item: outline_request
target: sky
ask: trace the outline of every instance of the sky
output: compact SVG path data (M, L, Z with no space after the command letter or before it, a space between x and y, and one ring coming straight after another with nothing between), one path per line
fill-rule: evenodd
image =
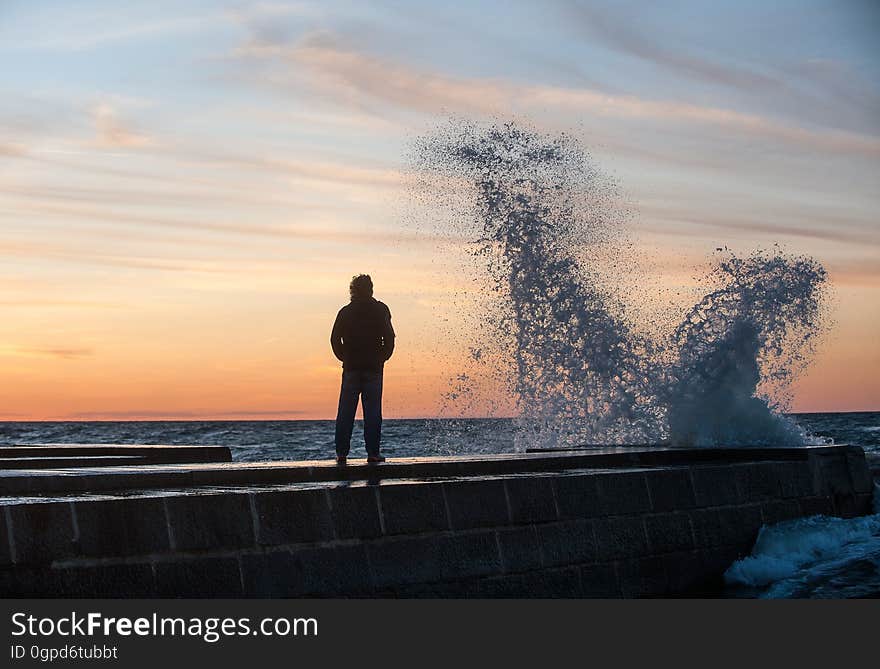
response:
M812 365L794 386L794 411L880 410L880 46L880 3L843 0L701 2L300 2L0 0L0 420L329 418L335 415L340 369L328 346L329 331L353 273L372 273L377 296L392 307L399 348L386 369L385 417L435 416L455 365L455 351L444 356L436 321L457 323L462 276L441 270L436 239L409 224L404 160L414 140L451 114L475 119L515 117L547 132L568 131L588 147L595 162L617 181L634 207L632 238L653 260L640 274L645 282L679 289L695 300L693 276L718 245L744 252L778 243L788 251L812 255L827 267L833 286L829 330Z

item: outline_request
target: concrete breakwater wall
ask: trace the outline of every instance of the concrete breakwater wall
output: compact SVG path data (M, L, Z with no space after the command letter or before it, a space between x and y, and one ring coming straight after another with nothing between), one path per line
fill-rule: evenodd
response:
M374 467L355 465L340 469L329 463L182 464L0 471L0 596L92 597L295 597L299 596L412 597L635 597L709 593L718 588L722 573L733 560L748 553L762 524L820 513L852 517L870 511L873 483L861 449L842 445L793 449L719 449L713 452L672 449L605 449L558 454L410 459Z
M232 458L229 448L216 446L116 445L61 444L42 444L38 445L22 445L0 446L0 471L10 469L49 469L91 467L114 467L136 465L181 463L230 462Z

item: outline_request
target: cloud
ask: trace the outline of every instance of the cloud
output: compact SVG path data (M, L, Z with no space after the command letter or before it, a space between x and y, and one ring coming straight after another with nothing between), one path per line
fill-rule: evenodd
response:
M116 109L111 104L103 103L93 109L93 117L96 133L96 142L99 147L106 148L140 148L150 146L154 143L152 139L129 128L125 127L119 119Z
M767 91L783 84L779 78L746 68L714 62L705 52L697 56L686 52L677 40L658 41L645 31L637 29L638 23L632 15L619 15L594 5L575 2L563 2L567 19L566 25L588 34L591 39L598 39L629 55L711 83L722 84L748 90ZM678 44L678 49L668 47L673 43Z
M403 176L399 171L391 168L374 166L360 166L349 163L330 162L311 159L306 160L267 156L227 153L197 149L182 152L180 156L215 166L220 166L253 168L304 179L341 184L387 188L396 188L403 184Z
M378 110L378 106L389 106L404 110L432 114L446 112L492 114L554 109L616 120L627 119L703 125L750 136L770 139L805 148L875 156L880 154L880 137L829 129L813 129L790 124L768 117L724 108L604 93L594 89L518 83L500 79L461 78L418 69L346 48L328 34L310 34L295 44L268 43L238 51L238 57L270 66L256 74L259 81L290 90L305 84L324 97L345 105Z
M27 154L24 147L18 144L10 143L0 143L0 157L22 157Z
M752 236L756 234L771 238L796 237L846 244L861 248L870 247L880 247L880 237L872 227L859 219L852 219L845 222L831 214L826 215L823 211L811 212L810 208L771 209L763 208L759 214L752 211L729 214L695 206L685 208L662 204L642 203L639 208L644 217L643 226L653 232L663 234L691 236L695 227L700 227L745 232ZM661 221L670 225L657 226L654 221ZM833 220L833 227L827 224Z
M81 412L69 414L66 418L76 420L134 420L138 419L151 420L173 420L177 419L188 420L215 420L219 418L238 419L242 417L261 418L271 417L278 418L304 415L306 411L282 409L277 410L219 409L196 409L188 411L173 410L133 409L120 411L97 411Z
M160 3L152 3L139 7L134 2L126 6L120 2L116 8L106 8L91 12L72 3L59 3L55 10L43 6L40 11L19 15L14 29L2 32L2 48L12 50L43 50L76 51L89 50L121 43L131 43L170 36L204 32L210 24L222 25L228 21L228 16L221 12L207 14L168 18Z
M161 256L156 257L144 255L101 253L38 242L39 243L4 243L0 249L5 256L48 259L58 262L65 262L83 265L92 265L153 271L222 274L228 271L226 266L220 262L210 262L188 259L173 261Z
M688 35L671 36L668 31L681 26L664 28L662 17L653 16L650 30L640 28L640 19L651 13L640 6L637 16L619 4L606 7L569 0L562 0L560 4L566 28L606 45L621 54L664 69L668 72L700 83L726 87L748 96L753 103L765 107L769 105L783 113L833 127L856 126L875 128L880 108L880 97L872 89L870 82L844 63L828 59L811 59L791 64L775 63L765 59L759 68L744 61L741 54L736 63L700 45ZM774 29L772 22L768 22L766 29Z
M93 224L99 221L110 223L127 223L148 228L160 228L245 236L295 240L304 239L335 242L339 241L366 242L435 240L433 236L423 233L383 230L374 228L354 230L337 228L332 226L299 225L272 226L259 224L227 222L211 222L162 216L141 215L99 207L79 206L62 206L38 202L32 205L20 206L16 210L29 216L36 215L57 217L63 219L84 219ZM29 255L34 254L61 259L76 259L87 257L111 264L129 264L120 256L80 252L68 248L45 243L15 244L8 242L0 245L0 250L6 254ZM173 266L162 266L157 259L157 263L150 263L150 268L181 269ZM14 209L7 205L10 212Z
M124 305L118 303L82 300L37 299L17 299L15 300L0 300L0 307L21 308L38 308L42 309L53 308L64 308L83 309L96 308L100 309L113 308L118 308Z
M18 349L19 354L42 357L48 357L67 360L79 359L92 356L95 352L89 348L52 347L48 348L22 348Z
M149 172L126 167L107 166L59 155L88 156L87 152L43 150L28 153L28 159L65 169L130 180L138 183L138 190L126 192L116 188L86 189L68 185L44 189L47 197L87 201L93 196L97 199L118 201L123 193L132 200L145 200L155 203L164 198L169 198L160 204L173 204L171 198L176 198L179 204L184 187L206 189L201 193L190 191L193 198L207 198L213 202L224 200L271 203L278 201L279 193L255 191L253 181L242 182L240 169L245 167L251 175L256 170L277 177L290 177L331 184L388 189L398 188L404 184L404 176L397 169L380 165L357 165L355 160L344 162L218 150L213 147L176 142L171 146L148 139L148 144L154 148L150 157L169 161L166 170ZM338 201L324 200L320 205L289 197L289 191L282 191L284 203L301 211L319 209L330 210L338 208ZM176 194L143 191L143 181L172 187ZM0 184L0 190L29 196L35 189ZM230 169L235 180L210 177L215 170ZM203 169L193 169L194 164Z

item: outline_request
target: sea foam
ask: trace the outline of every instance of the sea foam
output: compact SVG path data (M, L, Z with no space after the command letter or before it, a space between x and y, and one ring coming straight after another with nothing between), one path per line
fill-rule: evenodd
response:
M873 515L847 519L820 515L790 520L762 527L750 555L733 563L724 574L727 585L762 589L762 596L770 598L813 595L817 589L816 584L852 569L852 565L861 561L877 562L880 556L880 488L875 483ZM840 595L839 586L834 591L836 596Z

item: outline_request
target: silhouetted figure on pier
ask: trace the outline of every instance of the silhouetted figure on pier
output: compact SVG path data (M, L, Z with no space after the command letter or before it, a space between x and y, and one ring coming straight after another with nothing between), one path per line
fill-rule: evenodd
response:
M350 448L350 441L359 398L363 407L365 445L369 463L383 462L385 458L380 453L382 413L381 409L384 363L392 356L396 336L392 327L390 310L385 304L373 298L373 284L370 276L361 274L353 277L349 286L351 301L339 311L331 333L331 344L334 354L344 364L335 431L335 445L338 464L345 464Z

